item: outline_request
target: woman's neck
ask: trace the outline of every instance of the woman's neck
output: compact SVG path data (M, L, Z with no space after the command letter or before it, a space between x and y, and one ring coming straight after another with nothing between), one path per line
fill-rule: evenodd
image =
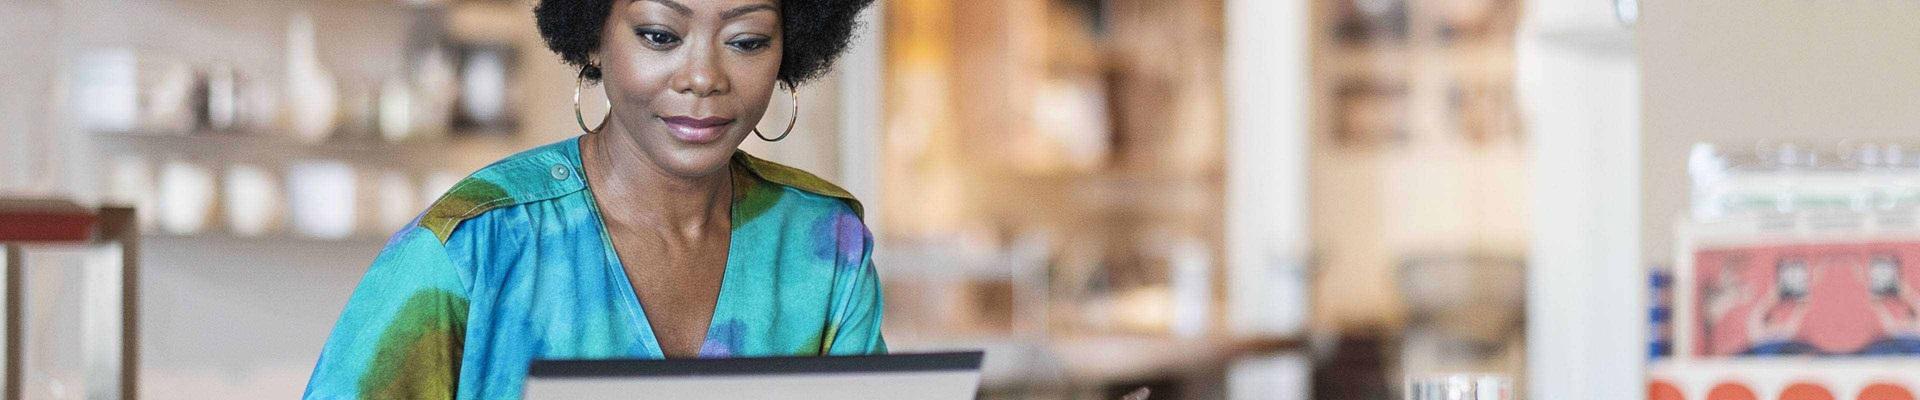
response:
M728 229L731 200L731 173L727 168L705 176L685 177L668 173L652 160L629 133L610 123L605 131L582 137L581 150L583 167L590 189L603 205L624 205L619 207L601 207L601 214L610 228L653 232L674 243L689 244L708 238L716 231Z

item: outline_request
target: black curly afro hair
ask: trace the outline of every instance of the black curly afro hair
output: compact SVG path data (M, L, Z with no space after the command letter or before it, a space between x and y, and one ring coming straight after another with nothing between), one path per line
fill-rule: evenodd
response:
M838 55L849 45L857 23L856 16L874 0L779 0L783 31L783 55L777 79L791 88L824 74ZM590 64L589 55L600 46L600 32L616 0L540 0L534 11L538 28L548 47L560 55L564 62L580 68L583 76L590 80L599 80L602 74L598 67Z

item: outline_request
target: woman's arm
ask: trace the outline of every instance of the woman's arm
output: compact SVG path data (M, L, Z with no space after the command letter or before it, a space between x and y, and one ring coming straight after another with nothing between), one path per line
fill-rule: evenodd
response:
M867 355L888 353L881 330L883 309L882 290L876 268L872 260L873 239L863 224L860 228L864 245L858 265L842 268L843 276L837 280L833 316L823 341L823 347L826 355Z
M395 238L374 262L354 292L319 357L304 396L309 399L446 399L455 397L466 329L468 307L465 286L442 243L428 230L415 227Z

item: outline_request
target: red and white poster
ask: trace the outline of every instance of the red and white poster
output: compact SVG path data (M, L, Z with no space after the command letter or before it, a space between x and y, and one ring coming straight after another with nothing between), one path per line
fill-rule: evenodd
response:
M1694 357L1763 356L1849 356L1920 355L1920 279L1920 240L1853 243L1840 242L1726 246L1694 249L1692 267L1692 343L1686 346Z
M1920 232L1811 232L1807 230L1762 231L1725 224L1681 224L1673 281L1673 356L1655 360L1649 365L1648 398L1654 400L1915 400L1914 391L1920 387Z

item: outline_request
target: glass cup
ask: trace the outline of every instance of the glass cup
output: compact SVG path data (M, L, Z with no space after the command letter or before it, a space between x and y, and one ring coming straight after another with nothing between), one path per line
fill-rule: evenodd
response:
M1440 374L1410 377L1407 381L1404 400L1510 400L1515 399L1512 393L1512 379L1504 375L1492 374Z

